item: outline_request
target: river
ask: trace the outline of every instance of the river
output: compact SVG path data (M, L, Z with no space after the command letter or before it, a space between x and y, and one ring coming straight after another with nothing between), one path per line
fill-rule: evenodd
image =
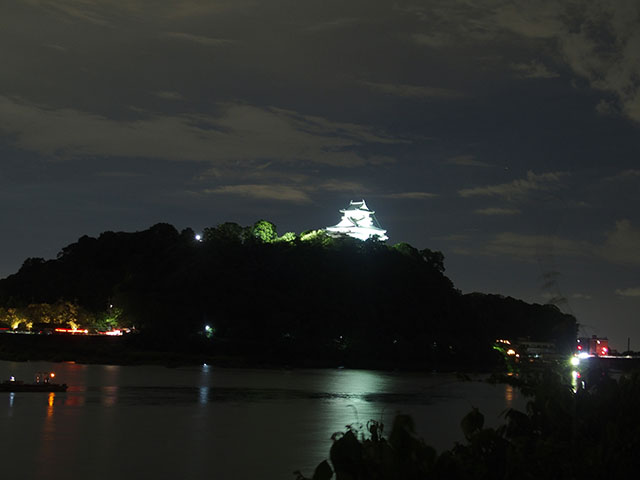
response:
M460 381L451 374L401 373L341 369L301 370L224 369L210 366L175 368L148 366L114 366L35 362L17 363L0 361L0 379L6 379L11 375L29 382L37 371L56 371L56 380L70 385L66 393L0 393L0 450L3 454L3 476L9 478L59 479L80 478L122 480L145 478L166 479L227 479L292 480L297 468L310 477L317 463L328 457L332 434L348 425L365 424L370 418L382 421L390 429L394 413L401 412L413 415L419 435L440 451L463 439L458 423L473 405L481 409L489 426L501 423L500 413L509 407L522 408L525 401L517 391L507 385L492 385L478 381Z

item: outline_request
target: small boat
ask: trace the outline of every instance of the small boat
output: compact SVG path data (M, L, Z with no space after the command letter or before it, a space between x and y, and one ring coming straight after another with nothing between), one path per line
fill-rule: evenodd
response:
M35 379L33 383L26 383L16 379L12 376L7 380L0 383L0 392L65 392L68 387L66 384L61 384L53 383L51 379L55 378L55 373L44 373L40 372L35 375Z

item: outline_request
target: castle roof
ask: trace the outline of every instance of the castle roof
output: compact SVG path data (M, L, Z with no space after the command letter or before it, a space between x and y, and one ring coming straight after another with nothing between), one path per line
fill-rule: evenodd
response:
M353 211L355 210L365 212L369 212L370 214L374 214L375 212L369 209L364 200L364 199L360 201L350 201L350 202L349 206L344 209L339 210L341 213L345 213L348 211Z

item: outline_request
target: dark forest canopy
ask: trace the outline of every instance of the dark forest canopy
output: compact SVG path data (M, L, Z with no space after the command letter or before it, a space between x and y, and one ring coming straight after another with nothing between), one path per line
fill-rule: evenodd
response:
M27 258L18 272L0 281L0 309L14 314L37 305L72 305L87 318L110 320L109 313L117 310L119 324L134 326L150 338L172 340L201 336L205 326L218 345L250 346L257 351L293 352L298 355L338 354L348 358L394 358L401 362L425 361L438 357L484 353L496 338L528 337L532 340L552 341L568 349L575 339L576 319L549 305L531 305L516 299L476 293L463 296L445 275L443 254L429 249L419 250L405 243L390 246L374 240L362 241L347 237L332 238L322 231L278 234L273 223L262 220L247 228L231 222L205 229L199 242L190 228L179 232L169 224L158 224L140 233L104 232L97 239L86 236L62 249L55 260Z

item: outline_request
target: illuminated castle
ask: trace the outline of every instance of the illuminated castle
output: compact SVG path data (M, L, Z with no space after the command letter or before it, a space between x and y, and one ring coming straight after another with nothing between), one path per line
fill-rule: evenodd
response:
M375 212L369 209L364 200L357 202L351 201L348 207L340 210L342 217L341 221L336 225L325 228L329 234L340 235L347 235L362 240L377 237L378 240L384 241L388 239L386 235L386 230L382 229L374 215Z

